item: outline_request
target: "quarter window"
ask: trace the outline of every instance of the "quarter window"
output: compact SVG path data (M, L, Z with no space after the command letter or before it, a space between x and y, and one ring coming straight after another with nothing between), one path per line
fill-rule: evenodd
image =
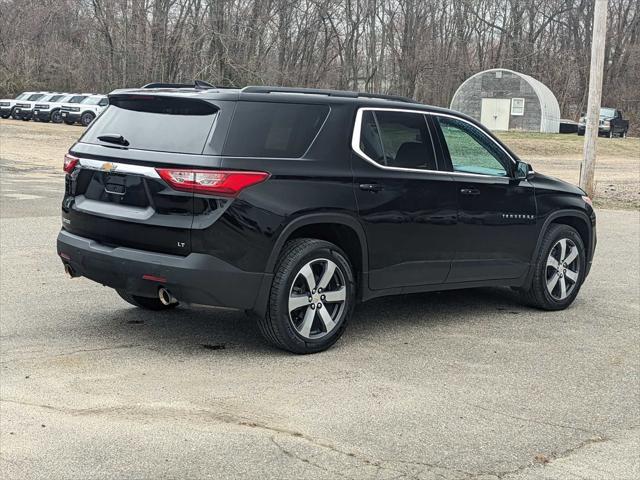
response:
M360 149L372 160L382 165L391 167L432 170L437 170L437 165L428 125L423 114L417 113L386 111L381 110L379 111L364 111L362 118L360 141Z
M488 142L485 134L477 128L467 123L457 119L446 117L437 117L451 160L454 171L458 172L499 176L506 176L507 172L500 160L501 156L495 147Z
M299 158L306 152L315 138L329 113L328 105L261 102L238 102L235 113L223 151L223 155L243 157L260 157Z

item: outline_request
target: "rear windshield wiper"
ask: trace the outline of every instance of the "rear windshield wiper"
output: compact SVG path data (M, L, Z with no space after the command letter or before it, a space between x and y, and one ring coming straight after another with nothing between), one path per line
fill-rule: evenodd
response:
M112 143L124 146L129 146L129 141L125 139L122 135L116 134L105 134L97 136L98 140L105 142Z

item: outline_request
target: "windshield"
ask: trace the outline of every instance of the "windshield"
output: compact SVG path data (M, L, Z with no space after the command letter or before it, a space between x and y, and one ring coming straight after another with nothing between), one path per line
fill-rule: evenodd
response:
M615 116L615 109L611 108L601 108L600 113L600 118L611 118Z
M96 105L105 97L88 97L80 103L82 103L83 104L92 105Z
M33 101L41 99L44 95L45 94L36 94L29 96L27 100L29 101Z
M80 103L88 96L84 95L76 95L78 96L73 96L69 101L69 103Z

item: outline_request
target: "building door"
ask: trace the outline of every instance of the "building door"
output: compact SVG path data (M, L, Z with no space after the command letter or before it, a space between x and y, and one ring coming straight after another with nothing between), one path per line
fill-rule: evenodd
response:
M509 125L510 109L511 103L510 99L483 98L481 106L481 123L491 130L509 130Z

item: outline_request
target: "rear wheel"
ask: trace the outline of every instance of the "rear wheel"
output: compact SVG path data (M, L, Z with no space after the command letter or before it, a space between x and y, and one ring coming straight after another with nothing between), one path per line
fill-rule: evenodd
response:
M299 354L320 352L330 347L340 338L352 313L355 301L355 283L352 268L344 252L332 243L315 239L297 239L286 243L277 266L272 286L267 315L258 321L261 331L267 340L278 347Z
M81 117L80 122L83 126L87 126L92 122L95 117L94 113L89 112L85 112Z
M158 298L143 297L130 294L123 290L117 289L116 291L121 298L132 305L140 308L157 311L162 310L169 310L174 308L178 306L178 303L173 303L168 305L164 305Z
M569 306L575 299L583 282L586 268L586 257L584 245L580 236L576 230L568 225L552 224L544 236L540 250L535 264L533 277L529 288L522 293L525 301L533 306L547 310L560 310Z

